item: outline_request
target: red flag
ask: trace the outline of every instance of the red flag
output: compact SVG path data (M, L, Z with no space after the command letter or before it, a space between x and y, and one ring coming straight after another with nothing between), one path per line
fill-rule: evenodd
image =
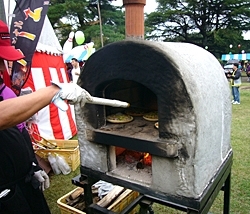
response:
M32 59L34 53L40 36L46 14L48 9L49 1L41 0L16 0L16 6L14 11L15 17L13 17L10 29L11 43L25 55L25 58L17 61L13 63L12 72L12 88L18 96L22 87L25 83L29 75L31 67Z

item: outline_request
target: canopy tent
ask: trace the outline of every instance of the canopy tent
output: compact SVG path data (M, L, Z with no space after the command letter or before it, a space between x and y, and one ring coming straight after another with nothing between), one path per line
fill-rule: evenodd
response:
M51 85L50 81L69 82L65 66L62 55L62 48L55 34L50 22L46 16L44 23L42 31L32 61L31 72L28 79L22 89L30 88L34 91L47 86ZM65 112L58 109L54 104L51 104L40 110L37 114L37 122L31 126L33 131L34 129L33 137L40 140L39 135L47 139L69 139L77 133L75 121L75 117L74 110L73 106L69 105L69 109Z
M221 60L226 61L230 60L230 59L245 60L250 60L250 53L246 53L242 54L223 54L221 58Z

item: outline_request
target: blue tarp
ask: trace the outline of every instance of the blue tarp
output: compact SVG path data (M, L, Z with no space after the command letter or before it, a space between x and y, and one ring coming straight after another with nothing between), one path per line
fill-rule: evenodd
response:
M221 58L221 60L226 61L230 60L230 59L245 60L250 60L250 53L246 53L242 54L223 54Z

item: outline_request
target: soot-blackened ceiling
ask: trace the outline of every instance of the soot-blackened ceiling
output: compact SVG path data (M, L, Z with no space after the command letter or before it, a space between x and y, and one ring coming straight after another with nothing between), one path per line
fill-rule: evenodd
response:
M178 118L178 113L189 112L192 110L192 105L184 83L178 70L178 65L176 65L171 60L169 56L161 50L142 41L121 41L108 45L94 53L87 61L81 74L79 83L81 87L85 88L93 96L104 97L104 90L106 86L115 81L122 80L138 82L140 84L151 90L157 97L159 121L162 124L168 124L174 118ZM105 124L105 112L102 106L94 105L86 105L87 114L86 116L92 125L97 128ZM165 138L174 137L166 131L166 126L161 126L159 130L160 137Z

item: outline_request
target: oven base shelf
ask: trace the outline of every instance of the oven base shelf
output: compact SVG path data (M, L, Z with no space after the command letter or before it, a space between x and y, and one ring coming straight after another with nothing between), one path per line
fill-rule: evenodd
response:
M98 130L94 130L90 139L89 140L96 143L112 146L123 147L126 145L125 149L141 152L149 153L152 155L163 157L172 158L176 158L178 155L178 147L177 143L174 144L167 141L168 140L164 141L164 139L156 138L154 140L147 138L149 139L143 139L137 138L127 135L120 135L108 133Z
M178 145L176 142L174 143L166 138L160 138L160 129L156 129L154 125L155 122L146 121L141 117L136 117L133 121L128 123L122 124L114 124L108 123L104 126L99 129L87 129L86 134L87 132L87 139L92 142L111 146L124 147L129 150L133 150L135 151L149 153L153 155L163 157L174 158L178 156Z
M83 187L85 192L85 201L87 209L87 213L91 214L94 213L103 213L112 214L113 212L97 205L93 204L92 197L91 186L99 180L102 180L139 192L141 195L124 210L121 214L125 214L132 210L137 204L140 204L140 214L146 214L152 203L157 203L179 210L186 212L190 214L198 213L203 214L208 213L209 210L218 194L221 190L224 191L224 201L223 214L229 214L230 206L230 194L231 172L232 162L233 153L231 152L228 157L224 162L218 172L214 177L212 182L206 188L200 198L196 199L192 198L180 197L175 196L164 193L154 192L148 187L126 181L113 177L101 172L92 170L88 168L81 166L81 174L72 179L72 182L74 185Z

